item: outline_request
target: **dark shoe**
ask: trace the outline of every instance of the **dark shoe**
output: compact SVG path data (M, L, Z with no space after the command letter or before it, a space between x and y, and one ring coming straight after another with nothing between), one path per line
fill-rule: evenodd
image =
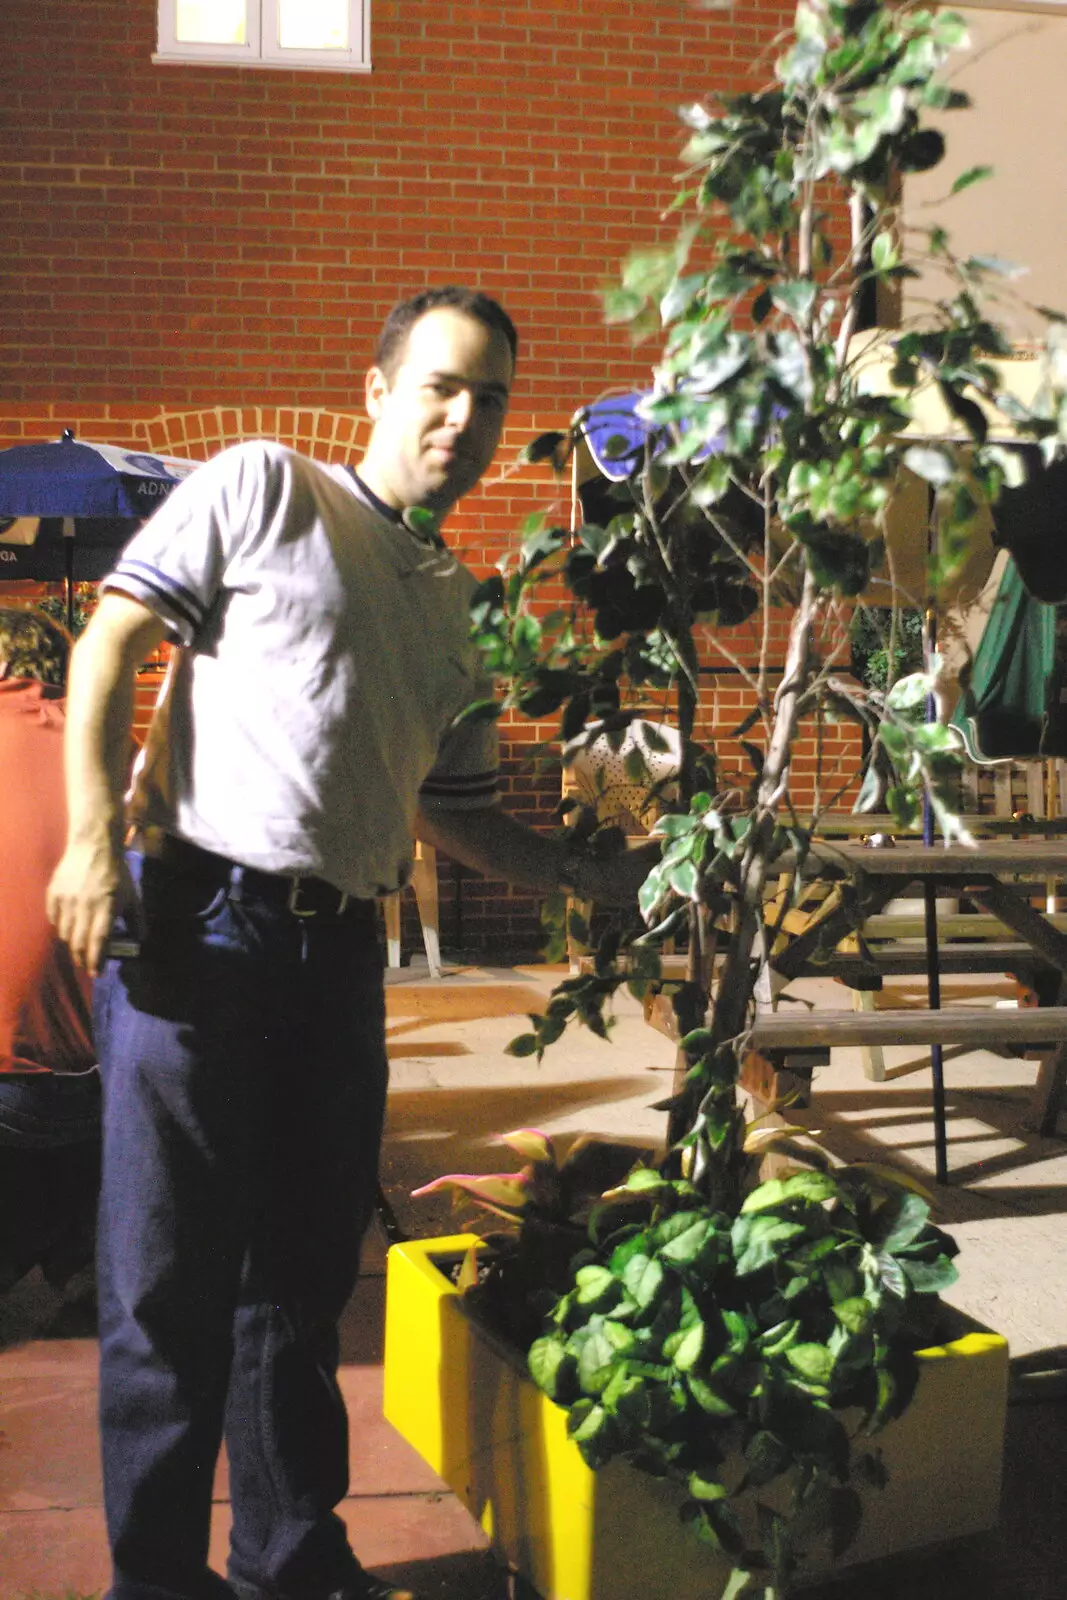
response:
M325 1600L422 1600L421 1596L414 1590L386 1579L364 1572L357 1583L333 1592Z
M361 1572L358 1578L323 1596L320 1600L422 1600L421 1596L411 1589L367 1572ZM267 1600L257 1591L237 1582L230 1578L230 1585L240 1600Z

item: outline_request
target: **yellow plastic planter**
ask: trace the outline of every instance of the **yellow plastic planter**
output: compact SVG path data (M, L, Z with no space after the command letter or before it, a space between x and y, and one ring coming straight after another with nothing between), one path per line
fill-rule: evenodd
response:
M384 1414L480 1521L499 1559L523 1575L546 1600L709 1600L725 1582L729 1566L685 1529L676 1515L682 1490L616 1462L594 1474L566 1433L566 1413L535 1388L521 1356L469 1317L446 1271L477 1239L463 1235L396 1245L388 1254ZM890 1476L887 1488L864 1490L864 1516L859 1534L841 1563L813 1553L801 1576L809 1581L855 1564L979 1531L998 1521L1008 1373L1007 1341L960 1317L961 1337L923 1352L919 1389L906 1415L876 1437Z

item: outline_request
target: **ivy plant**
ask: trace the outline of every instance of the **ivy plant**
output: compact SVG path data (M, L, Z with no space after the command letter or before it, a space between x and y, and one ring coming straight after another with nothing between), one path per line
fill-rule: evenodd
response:
M543 1390L570 1410L570 1431L585 1460L595 1468L620 1454L651 1473L680 1480L688 1492L681 1512L702 1539L734 1558L739 1573L770 1572L776 1584L787 1583L812 1524L832 1526L835 1549L844 1549L861 1513L852 1474L878 1475L878 1458L865 1441L905 1409L917 1381L915 1342L927 1327L920 1302L955 1281L954 1242L930 1224L927 1201L903 1187L872 1181L869 1170L807 1171L766 1182L750 1193L737 1214L710 1210L696 1186L642 1167L606 1198L589 1223L589 1246L573 1260L573 1285L554 1305L547 1332L529 1349L530 1372ZM773 1501L761 1499L771 1484L779 1486Z

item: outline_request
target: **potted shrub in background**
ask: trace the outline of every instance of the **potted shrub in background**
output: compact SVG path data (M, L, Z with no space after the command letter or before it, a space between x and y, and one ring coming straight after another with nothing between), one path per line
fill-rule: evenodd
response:
M908 475L925 480L939 534L931 584L960 561L979 516L1026 473L1020 455L990 429L994 417L1053 456L1067 431L1059 316L1051 312L1044 387L1030 407L1014 398L999 362L1012 352L982 298L1012 270L986 257L957 258L942 227L905 231L896 198L907 173L936 166L944 140L923 118L965 102L938 74L966 33L960 16L871 0L805 0L770 87L681 112L689 131L673 242L632 258L606 301L609 317L665 339L635 436L621 428L616 452L628 471L601 519L572 531L536 519L515 562L480 588L473 615L489 663L508 684L502 703L541 719L558 711L565 746L619 731L661 695L684 741L681 799L657 825L663 853L640 891L641 924L606 931L587 970L564 980L513 1052L540 1053L575 1019L603 1034L620 984L642 993L658 979L664 941L688 938L689 972L672 990L685 1064L669 1106L668 1155L660 1169L642 1165L595 1207L528 1360L540 1398L492 1333L477 1332L434 1260L465 1252L466 1239L400 1248L390 1263L386 1412L491 1526L500 1549L544 1592L574 1600L633 1591L629 1555L579 1556L564 1573L558 1549L579 1539L566 1505L589 1503L585 1466L613 1475L586 1521L652 1543L653 1510L637 1510L620 1467L636 1467L712 1550L707 1566L676 1524L640 1585L646 1593L780 1594L849 1544L853 1556L966 1531L995 1519L1006 1375L1004 1341L973 1330L955 1341L928 1312L953 1275L951 1242L930 1224L928 1202L908 1184L872 1167L835 1169L792 1129L746 1124L737 1089L744 1042L784 909L810 893L823 868L808 852L817 817L802 815L789 784L797 733L817 718L851 716L868 727L874 752L858 803L913 823L926 799L946 837L960 837L953 735L925 717L938 666L877 687L847 678L848 615L884 554L880 534ZM713 751L700 742L700 658L709 634L748 619L760 637L755 667L737 660L755 707L738 734L752 766L746 794L720 794ZM953 285L922 324L878 335L861 328L871 285L893 285L928 258ZM934 391L956 438L909 434L917 396ZM566 464L581 428L533 444L526 457ZM801 1167L760 1185L755 1167L767 1150L787 1151ZM790 615L784 671L770 670L774 618ZM861 1495L883 1472L866 1436L882 1429L889 1488ZM903 1490L916 1452L926 1452L918 1499ZM922 1423L907 1406L916 1392L936 1416ZM959 1507L944 1494L956 1471L965 1490ZM901 628L892 620L885 651L896 662ZM430 1341L423 1372L410 1340ZM988 175L975 169L955 180L957 190ZM593 832L590 848L613 848L611 836Z

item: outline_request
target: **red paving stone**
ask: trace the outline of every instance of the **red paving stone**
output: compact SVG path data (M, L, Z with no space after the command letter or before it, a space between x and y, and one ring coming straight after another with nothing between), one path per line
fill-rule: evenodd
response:
M110 1575L102 1508L54 1508L44 1511L0 1515L0 1600L19 1600L30 1594L67 1597L68 1592L79 1597L104 1594Z
M96 1340L33 1338L0 1350L0 1600L23 1600L27 1596L102 1596L110 1579L97 1448ZM339 1509L364 1564L419 1587L434 1600L474 1600L499 1592L502 1581L476 1523L381 1415L382 1372L380 1362L383 1286L380 1277L364 1278L343 1323L341 1385L350 1414L351 1493ZM217 1474L210 1555L216 1570L224 1571L229 1529L225 1460Z

